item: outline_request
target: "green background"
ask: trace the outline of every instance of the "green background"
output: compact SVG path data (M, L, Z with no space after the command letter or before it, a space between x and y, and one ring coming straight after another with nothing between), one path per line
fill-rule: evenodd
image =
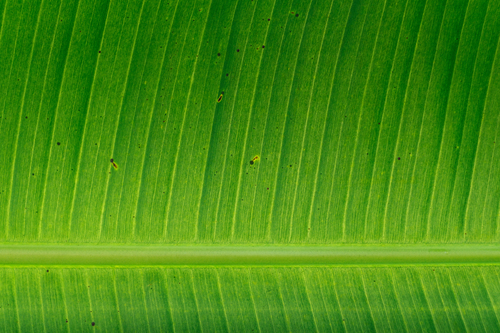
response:
M500 269L500 157L497 149L500 121L500 1L299 0L142 0L0 0L0 319L3 331L123 331L232 332L387 331L500 331ZM305 261L300 253L309 253L316 245L341 256L357 245L377 257L373 260ZM145 258L149 246L158 246L167 258L177 243L186 249L185 257L149 267ZM218 255L231 247L249 255L239 262ZM406 246L421 259L392 259L400 246ZM257 255L259 245L269 253L284 253L285 263ZM33 245L37 254L27 261L16 256L25 245ZM92 259L87 245L101 246L106 262ZM431 250L461 252L451 261ZM117 253L122 250L136 258L126 264ZM51 257L55 247L62 256Z

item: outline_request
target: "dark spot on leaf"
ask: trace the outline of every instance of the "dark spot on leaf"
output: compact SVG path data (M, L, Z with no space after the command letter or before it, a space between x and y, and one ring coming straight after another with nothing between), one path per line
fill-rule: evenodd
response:
M238 52L241 50L237 49L237 53Z
M226 77L227 76L230 74L226 73Z
M254 161L250 161L250 164L253 165L254 163Z
M265 48L264 44L262 47L263 48Z
M112 159L110 159L110 162L113 163L115 161Z
M60 142L57 142L57 145L60 145Z
M49 272L49 270L45 271L48 272Z
M398 157L398 160L400 160L400 157Z
M220 56L220 53L216 54L219 56Z
M298 17L300 15L298 13L294 16Z
M95 326L95 322L92 322L92 326Z

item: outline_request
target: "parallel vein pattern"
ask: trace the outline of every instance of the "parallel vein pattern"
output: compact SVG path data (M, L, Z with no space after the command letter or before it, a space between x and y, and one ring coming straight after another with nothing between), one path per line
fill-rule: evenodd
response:
M104 268L73 269L67 268L13 268L0 271L0 316L5 331L36 332L43 328L47 331L91 331L95 329L106 331L178 331L187 332L196 331L239 332L243 331L266 332L353 332L392 331L396 332L453 331L495 332L499 330L500 270L496 267L477 267L444 267L359 269L337 268L195 268L144 268L140 269ZM17 318L30 319L17 322Z
M500 111L500 2L484 0L438 1L263 0L247 1L104 1L86 0L63 2L7 0L0 5L0 240L34 242L282 244L383 243L487 243L500 241L500 166L497 146Z

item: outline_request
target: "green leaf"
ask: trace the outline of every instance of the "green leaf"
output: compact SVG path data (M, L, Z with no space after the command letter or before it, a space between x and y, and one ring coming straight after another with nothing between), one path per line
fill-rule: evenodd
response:
M500 331L500 175L498 147L500 119L500 3L496 1L292 0L92 1L0 0L0 323L0 331L149 331L205 332L332 331Z

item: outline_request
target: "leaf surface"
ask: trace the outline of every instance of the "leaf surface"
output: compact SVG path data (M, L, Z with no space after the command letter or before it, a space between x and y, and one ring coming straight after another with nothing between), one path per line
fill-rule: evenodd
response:
M329 1L310 0L80 1L5 0L0 3L0 319L3 331L208 331L226 332L311 331L499 331L500 195L499 131L500 117L500 3L493 1Z

